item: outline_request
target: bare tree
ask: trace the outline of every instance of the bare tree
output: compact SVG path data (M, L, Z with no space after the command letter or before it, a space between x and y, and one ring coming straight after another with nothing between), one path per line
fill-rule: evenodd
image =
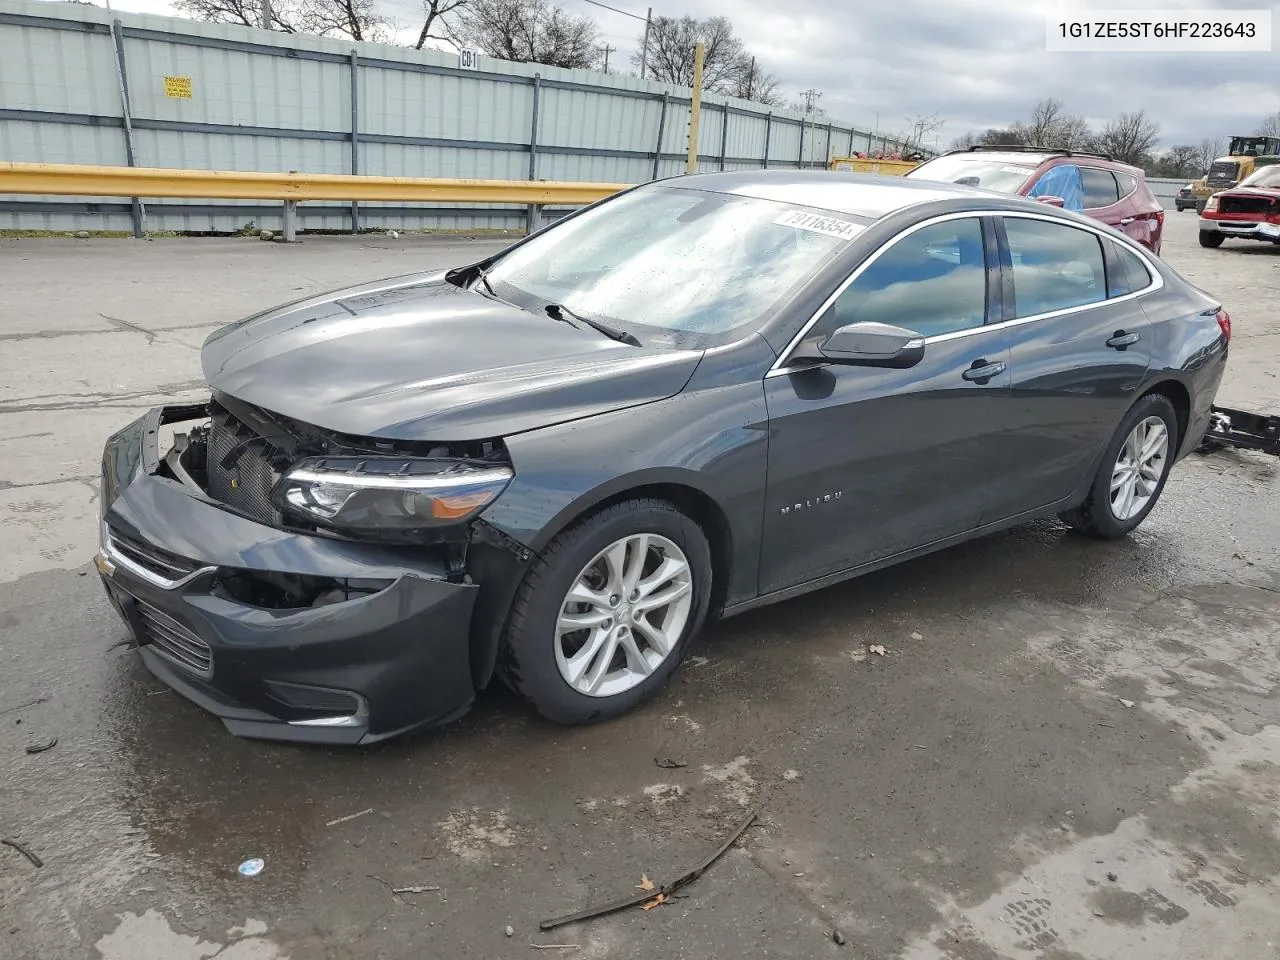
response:
M1095 143L1099 150L1122 162L1141 166L1146 163L1152 150L1159 140L1160 125L1146 116L1144 109L1133 112L1123 113L1108 123L1097 137Z
M1223 153L1224 148L1220 138L1205 138L1196 146L1196 155L1197 177L1205 174L1215 159Z
M1014 128L1023 144L1037 147L1071 149L1080 149L1088 146L1093 137L1087 123L1082 117L1065 113L1063 102L1051 97L1038 102L1033 109L1029 122L1015 124Z
M449 19L453 13L466 4L469 0L422 0L424 21L414 49L422 49L428 39L442 39L457 46L453 28ZM439 32L432 33L433 29Z
M725 95L769 106L782 106L785 100L778 91L778 78L759 69L754 56L744 55L743 62L739 64L739 69L732 81L723 91Z
M978 136L973 133L966 133L952 140L950 146L950 150L966 150L979 144Z
M731 96L741 80L742 71L751 61L739 38L734 35L730 21L724 17L713 17L702 21L687 16L682 18L656 17L650 23L648 55L649 78L687 87L692 87L694 72L694 46L699 39L704 43L703 86L706 90ZM638 52L632 55L632 62L639 67L642 60Z
M1280 110L1264 118L1259 125L1258 132L1260 136L1280 137Z
M459 14L456 34L459 39L492 57L511 61L538 63L567 68L591 68L599 62L598 28L589 17L574 15L543 0L470 0Z
M1198 175L1198 147L1190 144L1180 144L1171 147L1154 158L1148 170L1152 176L1173 177L1193 177Z
M273 0L271 7L271 28L282 32L346 38L358 41L386 41L392 38L386 21L376 13L373 0ZM261 27L261 0L175 0L174 8L194 18L209 22L237 24L254 27Z
M979 144L989 146L1021 146L1026 145L1025 135L1021 124L1017 124L1008 128L989 128L977 138Z

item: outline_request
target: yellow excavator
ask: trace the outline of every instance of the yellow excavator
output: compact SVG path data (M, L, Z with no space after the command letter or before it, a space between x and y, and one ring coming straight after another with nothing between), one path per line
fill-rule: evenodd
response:
M1213 193L1234 187L1242 180L1253 173L1258 166L1276 162L1280 157L1280 136L1231 136L1227 155L1215 159L1204 176L1193 182L1192 187L1196 200L1197 213L1202 210L1206 201Z

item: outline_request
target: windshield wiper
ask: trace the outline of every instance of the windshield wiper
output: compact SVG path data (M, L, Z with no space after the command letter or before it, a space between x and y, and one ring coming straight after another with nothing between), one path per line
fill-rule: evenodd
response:
M613 340L634 346L641 346L640 342L634 335L604 323L578 314L561 304L549 303L545 308L548 315L553 319L573 325L573 320L583 323Z

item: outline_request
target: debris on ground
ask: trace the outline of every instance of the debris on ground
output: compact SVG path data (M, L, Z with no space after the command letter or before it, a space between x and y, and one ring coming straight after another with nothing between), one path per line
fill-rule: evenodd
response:
M514 927L510 925L506 925L504 932L506 937L510 938L514 936Z
M42 860L28 848L23 844L16 840L9 838L0 838L0 844L10 847L17 851L27 858L35 867L40 868L44 865Z
M398 895L403 894L421 894L431 892L436 892L442 889L438 886L420 885L411 885L413 886L397 887L391 888L393 893Z
M259 238L264 241L270 241L274 239L274 235L273 231L266 229L262 229L259 233Z
M50 697L42 696L17 705L5 708L0 710L0 716L16 712L48 701Z
M1109 882L1116 882L1118 879L1118 875L1113 872L1108 872L1106 876Z
M38 754L49 750L56 746L58 739L54 737L42 743L28 745L25 749L26 754Z
M655 763L659 768L668 769L678 769L687 767L687 762L670 758L655 758Z
M374 812L373 808L369 808L357 813L338 818L327 823L325 827L332 827L365 816Z
M533 949L540 950L576 950L580 948L578 944L537 944L531 943L529 944Z
M922 634L918 632L912 632L911 637L912 640L923 640L924 638Z
M801 774L796 769L788 769L782 773L782 779L787 782L793 782L797 781L801 778Z
M1127 708L1131 708L1135 705L1135 701L1122 698L1117 698L1122 705Z
M261 873L265 866L265 861L261 858L250 858L241 863L238 868L238 872L244 876L255 876Z
M874 654L881 656L884 656L888 653L884 645L876 644L868 646L868 652Z
M832 931L831 938L835 944L842 946L847 943L845 936L837 929Z
M710 856L697 866L665 884L654 886L655 890L646 890L638 895L633 895L613 903L542 921L538 926L545 931L571 923L603 916L636 906L647 910L669 900L676 890L695 881L733 845L757 819L758 815L754 809ZM647 878L642 876L642 887Z
M656 887L653 881L647 877L647 875L642 874L640 882L635 889L646 891L653 891Z

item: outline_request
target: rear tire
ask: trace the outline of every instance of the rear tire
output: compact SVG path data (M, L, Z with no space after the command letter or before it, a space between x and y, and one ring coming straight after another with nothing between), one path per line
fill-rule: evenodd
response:
M1211 248L1216 248L1221 246L1225 239L1224 235L1217 231L1201 230L1199 233L1199 243L1202 247Z
M531 566L513 601L499 660L499 672L504 682L549 720L566 725L594 723L619 717L658 693L679 666L693 637L701 630L709 604L712 564L708 541L698 525L669 502L646 498L620 502L580 521L554 539Z
M1085 502L1076 508L1060 514L1060 519L1081 533L1101 539L1116 539L1127 535L1144 521L1159 500L1180 443L1176 411L1168 398L1159 392L1141 397L1125 416L1105 451ZM1164 438L1163 447L1158 441L1161 431Z

